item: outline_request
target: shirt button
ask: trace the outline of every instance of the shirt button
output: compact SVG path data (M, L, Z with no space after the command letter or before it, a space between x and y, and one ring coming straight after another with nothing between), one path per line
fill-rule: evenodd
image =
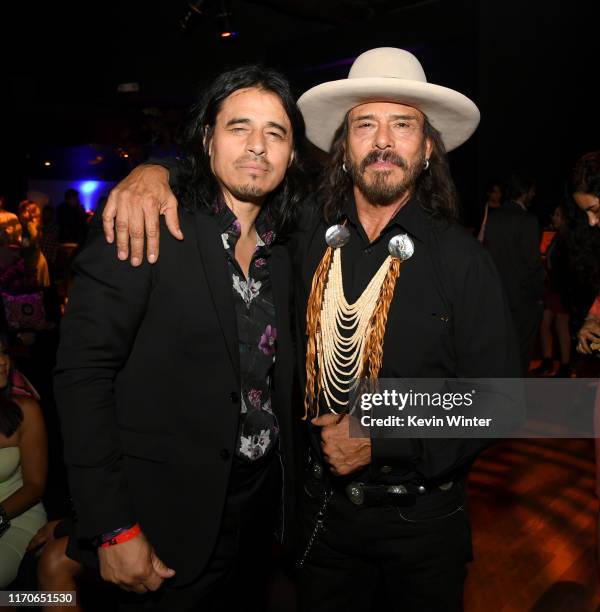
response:
M236 392L231 392L230 395L230 399L232 403L239 403L240 399L240 397L238 393Z
M230 453L228 449L222 449L220 452L220 456L222 460L227 461L230 457Z
M380 468L381 473L387 475L391 473L392 471L392 467L388 465L385 465Z
M371 248L373 247L368 247L364 249L364 253L367 254L371 254L373 249Z

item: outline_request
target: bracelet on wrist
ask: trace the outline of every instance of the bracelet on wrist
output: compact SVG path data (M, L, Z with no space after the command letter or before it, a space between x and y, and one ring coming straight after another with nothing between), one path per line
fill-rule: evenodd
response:
M137 522L124 527L116 529L112 531L101 534L94 542L97 547L102 547L106 548L129 540L135 537L141 533L141 528Z

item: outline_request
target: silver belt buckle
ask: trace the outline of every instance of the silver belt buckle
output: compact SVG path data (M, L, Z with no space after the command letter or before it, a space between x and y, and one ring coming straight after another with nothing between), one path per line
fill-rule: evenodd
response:
M399 484L397 485L392 485L387 487L387 493L391 495L403 495L407 493L407 488L403 485Z

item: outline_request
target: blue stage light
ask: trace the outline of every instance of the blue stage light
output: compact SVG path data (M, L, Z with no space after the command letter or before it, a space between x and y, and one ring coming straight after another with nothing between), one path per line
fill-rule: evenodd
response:
M99 196L98 192L101 188L104 182L93 180L85 180L83 181L76 181L74 187L80 192L80 199L86 211L91 211L95 208Z
M98 189L99 185L99 181L88 180L82 182L79 189L80 189L81 193L85 194L89 194L93 193Z

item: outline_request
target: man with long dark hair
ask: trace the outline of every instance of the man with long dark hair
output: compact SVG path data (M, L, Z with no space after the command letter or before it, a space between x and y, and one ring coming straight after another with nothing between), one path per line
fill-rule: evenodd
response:
M386 48L370 50L357 58L347 79L320 85L303 94L298 103L306 121L308 138L331 156L314 208L306 205L291 242L299 345L304 349L302 374L309 441L300 509L304 540L298 559L301 609L307 611L423 610L445 612L461 610L466 563L471 556L468 520L466 513L466 479L470 465L487 443L472 439L412 439L392 437L351 437L348 399L356 378L485 378L517 376L519 362L512 322L499 277L488 254L456 221L459 208L445 153L468 139L478 125L479 113L474 103L458 92L428 83L419 61L411 54L400 49ZM156 194L167 190L166 184L148 181L150 168L141 168L118 189L104 218L110 239L115 214L125 216L141 229L142 207L122 194L134 184L146 202L146 216L156 215L161 204ZM127 229L121 226L118 241L127 250ZM141 259L141 245L137 243L131 255ZM156 240L147 247L156 254Z
M186 158L180 167L178 196L184 208L180 219L185 241L163 234L160 262L135 269L118 261L102 236L100 214L94 219L86 245L75 263L76 277L62 328L55 383L77 525L67 551L73 558L99 567L103 578L133 593L121 602L124 609L189 610L222 610L239 609L263 610L273 532L283 534L293 501L290 396L293 369L290 323L289 257L277 238L287 230L296 203L304 125L286 80L276 72L257 66L246 66L222 74L207 88L191 115L185 139Z

